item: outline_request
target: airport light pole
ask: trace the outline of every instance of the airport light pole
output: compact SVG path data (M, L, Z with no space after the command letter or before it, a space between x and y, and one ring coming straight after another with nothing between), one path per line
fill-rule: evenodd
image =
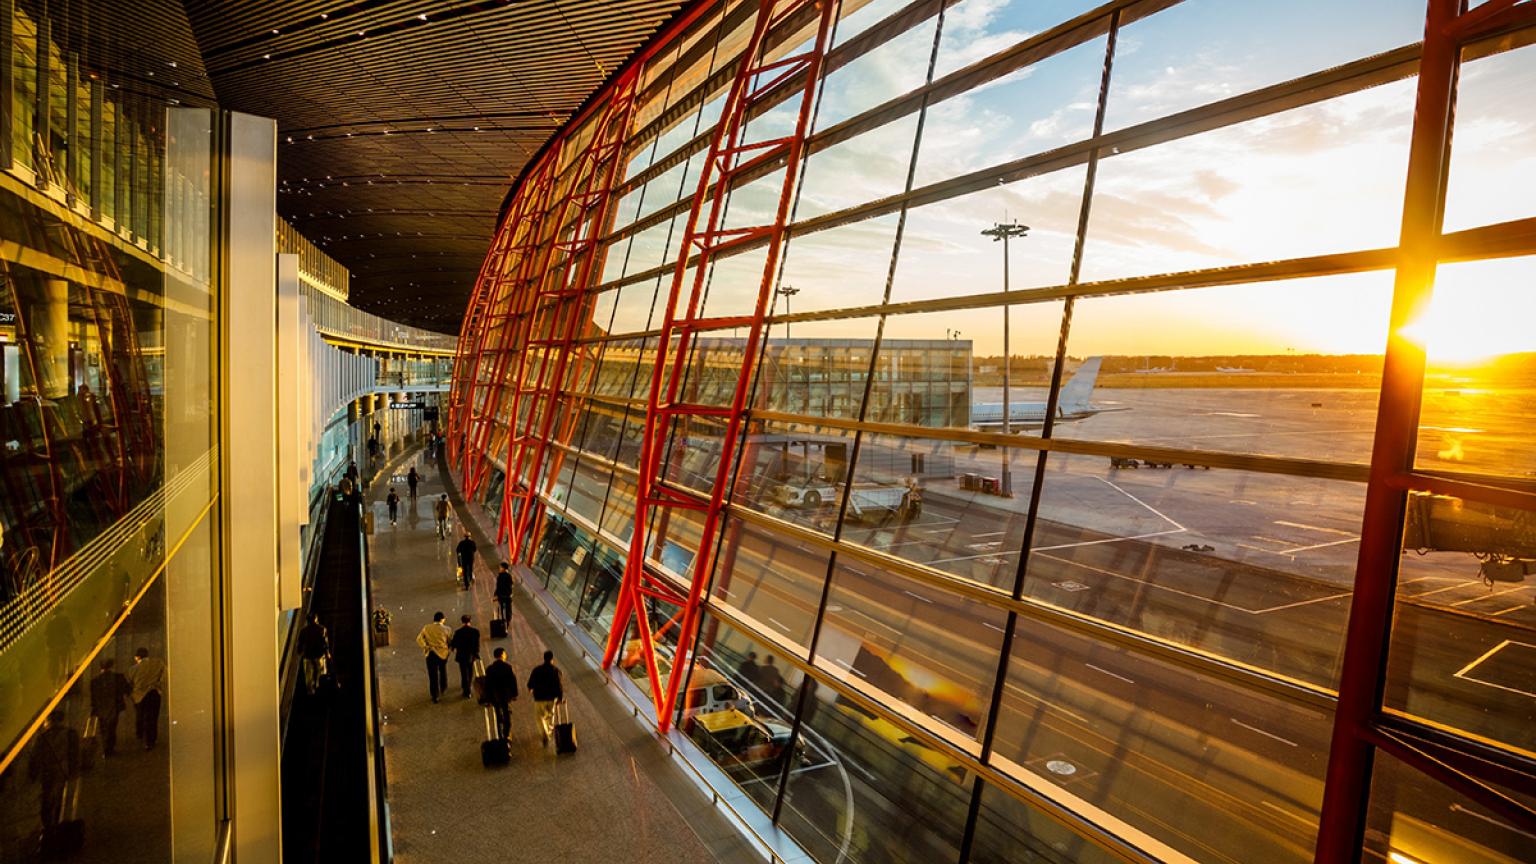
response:
M781 286L777 289L777 293L785 297L785 314L787 317L790 313L790 299L794 296L799 293L800 289L794 287L786 284ZM785 324L785 339L788 340L790 336L790 326L787 321Z
M1005 302L1003 308L1003 360L1002 393L1003 412L1002 426L1004 435L1011 435L1011 407L1010 384L1011 375L1010 332L1011 310ZM999 222L981 231L982 235L991 237L994 242L1002 241L1003 246L1003 292L1005 297L1009 290L1009 239L1026 237L1029 228L1014 221L1007 223ZM1011 450L1004 446L1002 457L1001 495L1012 498L1011 473L1010 468Z

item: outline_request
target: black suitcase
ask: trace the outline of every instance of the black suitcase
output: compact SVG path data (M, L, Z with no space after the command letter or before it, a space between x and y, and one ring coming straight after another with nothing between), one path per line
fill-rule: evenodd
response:
M506 638L508 633L506 621L500 618L493 618L490 623L490 636L494 639Z
M510 760L510 749L508 741L499 738L485 741L481 743L481 755L483 765L488 768L506 766Z
M568 754L575 753L578 747L573 725L570 719L568 707L562 702L557 707L555 716L554 737L557 754Z

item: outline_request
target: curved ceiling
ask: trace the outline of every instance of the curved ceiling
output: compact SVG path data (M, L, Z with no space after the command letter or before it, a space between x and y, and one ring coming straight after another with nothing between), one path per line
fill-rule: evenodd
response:
M278 119L279 128L279 213L350 270L353 304L394 320L444 332L457 332L476 273L488 249L502 197L526 161L611 74L684 4L683 0L489 0L459 3L418 0L190 0L185 4L221 106Z

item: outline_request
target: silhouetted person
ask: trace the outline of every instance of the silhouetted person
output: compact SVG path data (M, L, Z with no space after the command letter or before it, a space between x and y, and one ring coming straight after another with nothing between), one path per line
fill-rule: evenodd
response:
M326 668L331 652L326 629L320 624L318 615L312 612L308 618L308 623L300 632L298 638L298 647L301 659L302 677L307 693L312 696L316 694L321 677L327 672Z
M118 719L122 711L126 709L128 698L131 692L131 685L125 676L115 671L115 661L109 658L101 662L98 675L91 680L90 687L91 714L97 719L98 729L103 755L109 757L115 754Z
M510 623L511 602L513 585L513 578L507 562L502 562L496 577L496 581L493 594L497 602L499 615L502 621Z
M456 556L458 565L462 572L462 585L467 590L473 582L473 571L474 561L477 550L477 545L467 529L463 534L463 537L456 547Z
M375 421L372 425L372 437L376 443L381 437L382 427L379 422Z
M757 662L757 653L749 651L746 656L737 667L737 671L742 681L754 687L760 687L760 668Z
M154 750L158 737L159 716L165 679L166 667L163 661L150 657L148 650L141 647L135 651L135 664L128 677L131 684L131 695L136 707L136 735L144 744L146 750Z
M39 807L42 825L45 831L57 827L60 821L68 782L78 774L80 765L80 735L65 724L63 710L55 710L48 717L43 728L34 739L28 765L28 777L40 785Z
M449 502L446 494L442 494L434 504L434 515L439 539L446 539L448 535Z
M518 698L518 686L516 674L512 668L506 661L506 649L497 647L493 653L494 660L485 670L485 693L495 716L499 736L504 739L510 736L510 702Z
M471 686L474 675L474 662L479 658L481 635L479 630L471 625L471 615L461 615L461 627L454 632L450 645L454 652L454 658L460 668L461 688L464 699L471 696Z
M450 652L451 631L444 622L445 614L440 611L434 614L433 621L425 625L418 634L416 642L423 649L429 678L429 685L432 701L436 703L441 693L446 691L447 682L446 669Z
M553 663L553 652L546 650L543 655L544 662L532 670L526 684L535 704L543 742L546 746L553 731L555 707L563 698L563 685L561 672Z
M782 705L783 701L784 678L775 664L775 657L769 656L765 660L758 673L758 685L768 699L774 703Z
M395 525L397 522L400 499L395 490L391 488L386 500L389 516L392 525Z
M410 499L414 502L418 496L418 487L420 480L420 475L414 466L411 467L407 476L407 480L409 495Z

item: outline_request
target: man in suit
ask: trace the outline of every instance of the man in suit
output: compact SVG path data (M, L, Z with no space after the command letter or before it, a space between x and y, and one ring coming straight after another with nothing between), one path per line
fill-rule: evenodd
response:
M131 686L125 676L115 671L113 658L101 661L99 674L90 681L90 700L91 714L98 720L98 729L103 755L109 757L115 754L117 728L119 716L126 707Z
M493 593L497 603L498 612L502 621L510 623L511 602L514 582L507 562L502 562L497 576Z
M485 694L495 715L498 733L501 738L506 739L510 734L510 702L516 700L518 696L517 676L512 668L506 661L506 649L497 647L493 652L494 660L485 670Z
M429 686L432 702L438 702L439 694L446 692L447 682L446 667L449 656L452 631L444 622L446 616L439 610L434 616L433 621L423 627L416 639L418 645L423 649L429 678Z
M554 718L556 705L563 700L563 684L561 671L554 664L552 651L546 650L543 655L544 663L532 669L526 685L534 700L542 735L543 743L547 745L554 726Z
M460 670L462 695L465 699L471 697L471 688L474 675L474 662L479 659L481 635L479 630L471 625L471 615L461 615L461 627L455 631L449 646L454 652L455 658Z
M462 585L467 590L473 581L473 569L477 546L469 531L465 529L462 540L457 544L455 551L457 563L462 572Z

